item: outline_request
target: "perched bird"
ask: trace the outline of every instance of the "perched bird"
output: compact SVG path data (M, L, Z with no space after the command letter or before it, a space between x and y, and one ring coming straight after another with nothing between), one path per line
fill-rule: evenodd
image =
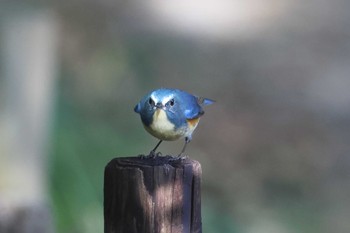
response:
M160 140L152 151L151 151L149 156L156 156L156 150L163 140L170 141L176 140L185 137L185 143L179 157L182 156L186 148L187 144L191 141L193 132L197 126L200 118L204 113L202 106L211 104L215 102L214 100L195 96L179 89L172 89L162 88L152 91L142 98L140 102L135 106L134 111L140 114L141 119L145 129L152 135Z

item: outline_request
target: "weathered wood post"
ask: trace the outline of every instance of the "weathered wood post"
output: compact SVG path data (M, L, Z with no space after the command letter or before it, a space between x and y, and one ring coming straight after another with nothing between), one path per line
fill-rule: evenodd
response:
M117 158L109 162L105 169L104 188L104 221L105 233L202 233L201 214L201 197L200 193L201 173L201 167L199 162L189 159L175 159L169 156L153 158L141 158L137 157Z

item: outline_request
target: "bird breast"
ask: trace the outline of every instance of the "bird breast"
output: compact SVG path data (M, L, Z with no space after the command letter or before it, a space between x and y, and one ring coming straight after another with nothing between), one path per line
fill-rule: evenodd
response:
M145 126L145 129L151 134L159 139L164 140L176 140L184 136L186 130L181 128L176 128L174 124L168 120L166 113L163 109L157 109L154 114L152 122L149 126Z

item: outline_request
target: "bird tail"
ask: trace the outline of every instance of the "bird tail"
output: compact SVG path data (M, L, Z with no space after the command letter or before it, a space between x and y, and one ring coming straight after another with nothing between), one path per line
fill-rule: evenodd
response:
M198 104L203 105L209 105L215 103L216 101L211 99L200 97L197 98Z

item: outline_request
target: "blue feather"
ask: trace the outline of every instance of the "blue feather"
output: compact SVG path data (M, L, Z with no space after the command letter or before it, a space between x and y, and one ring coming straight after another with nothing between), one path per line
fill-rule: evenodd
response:
M174 125L174 133L178 133L189 138L190 138L195 126L191 128L188 124L189 120L193 120L198 118L204 114L202 106L211 104L216 101L209 99L195 96L182 90L176 89L161 88L150 92L143 97L139 103L135 106L134 111L140 114L142 122L153 135L159 135L159 132L152 132L149 126L154 126L154 123L159 125L158 118L153 118L157 108L161 108L165 111L167 119L170 123ZM156 119L157 119L157 122L152 122ZM165 131L164 133L164 139L165 137ZM161 130L160 128L157 129Z

